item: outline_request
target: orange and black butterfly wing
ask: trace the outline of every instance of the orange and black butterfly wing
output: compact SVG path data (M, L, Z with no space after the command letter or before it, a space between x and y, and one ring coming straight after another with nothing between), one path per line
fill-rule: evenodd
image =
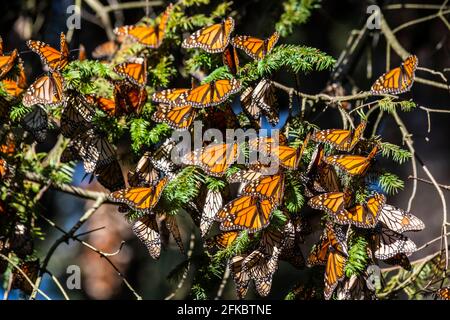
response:
M359 142L363 134L366 127L367 123L366 121L361 121L361 122L356 128L353 133L353 136L351 140L350 144L348 148L349 151L353 149L355 145Z
M154 102L167 104L172 105L179 105L185 95L189 90L190 89L181 88L177 89L168 89L157 92L152 95L152 99Z
M160 104L155 111L152 116L152 120L156 122L168 124L171 128L178 130L184 130L189 128L193 121L196 115L196 111L192 107L188 105L184 106L173 106L173 107L164 104Z
M114 100L109 98L92 96L93 95L88 95L87 97L86 95L86 100L91 104L95 105L96 106L107 113L108 114L112 116L116 115L117 107L116 109L116 104Z
M334 216L337 215L344 214L346 205L348 201L348 198L345 192L331 192L330 193L326 193L315 196L311 198L308 202L309 206L313 208L313 209L322 210Z
M58 72L54 72L49 76L43 76L37 79L28 89L24 95L22 101L25 106L29 106L37 104L52 105L56 105L61 103L64 99L63 92L63 80L62 76Z
M232 42L233 46L243 50L247 54L251 57L256 60L260 60L266 56L273 48L277 42L279 37L279 35L276 31L270 38L266 40L262 40L254 37L248 36L237 36L233 38Z
M226 65L230 71L233 75L236 75L239 70L239 59L236 50L233 46L230 45L229 44L223 53L222 57L224 65Z
M39 55L44 64L48 66L51 71L58 71L64 68L68 63L69 51L65 37L64 33L61 33L60 38L60 51L43 42L31 40L27 41L27 45L31 50Z
M230 259L229 265L230 267L230 271L233 277L235 283L236 289L236 293L239 299L243 299L247 293L250 281L250 278L248 272L244 270L243 266L243 262L246 256L241 255L237 255Z
M186 92L186 93L183 97L183 102L196 108L202 108L214 106L218 105L224 102L226 99L240 90L240 82L234 78L230 80L226 79L222 80L217 80L213 82L198 86Z
M17 50L15 49L12 53L8 55L4 55L0 56L0 79L1 79L7 75L14 65L18 54Z
M284 192L284 174L276 174L278 175L267 176L263 176L256 180L249 183L244 189L243 193L256 196L265 199L271 199L277 203L280 203Z
M114 159L114 161L106 165L101 167L95 171L95 174L99 183L111 191L114 191L125 188L125 183L120 165L118 161Z
M229 43L231 33L234 29L234 18L229 17L221 23L205 27L197 31L184 40L182 44L182 48L200 48L210 53L214 53L223 52Z
M413 83L414 79L414 74L418 64L418 59L414 54L405 59L401 66L393 69L384 74L379 78L376 81L371 88L371 94L399 94L408 91L411 87Z
M208 246L209 245L214 244L218 247L222 249L228 248L234 241L240 233L236 231L229 231L227 232L223 232L213 237L211 240L207 241Z
M328 156L324 158L324 162L328 164L337 166L342 170L351 175L360 175L364 174L367 170L372 160L375 156L378 150L378 147L374 147L371 152L367 157L356 155L338 155Z
M191 165L195 165L201 167L204 171L210 175L217 177L223 176L228 168L235 162L238 152L238 148L236 143L230 144L212 144L198 150L195 150L183 156L182 160L184 164Z
M161 251L161 239L159 230L155 215L153 214L149 214L137 220L133 225L133 231L139 239L143 242L147 249L150 255L154 259L159 259Z
M380 218L381 212L386 200L384 195L377 193L372 196L363 204L358 204L355 206L346 210L345 214L341 215L337 215L334 217L336 222L346 224L352 224L358 227L363 228L373 228L376 224Z
M330 246L330 251L327 260L325 268L325 273L324 280L325 284L324 295L327 300L329 300L334 290L337 286L339 281L343 279L345 275L345 268L347 261L347 257L338 251L331 247Z
M158 48L161 44L164 37L167 24L170 15L173 8L172 4L167 7L167 8L160 18L160 22L157 26L143 25L138 25L122 26L114 29L114 33L121 36L128 36L141 44L154 49Z
M168 181L167 176L158 182L155 186L145 187L136 187L128 188L113 192L109 195L110 201L117 202L127 204L131 208L135 210L146 212L150 212L154 207L157 203Z
M264 228L269 224L271 215L276 206L273 200L265 199L260 199L254 196L244 195L228 203L217 213L216 218L218 221L222 221L220 228L225 231L236 230L246 230L250 233L256 232Z
M436 293L437 293L438 297L439 297L443 300L450 300L450 287L444 287L439 289L438 289Z
M131 84L125 81L117 81L114 86L114 98L116 110L116 115L129 114L134 113L139 114L143 105L144 105L148 98L147 91L143 88Z
M127 62L117 65L114 69L115 72L137 86L141 87L141 88L145 87L147 79L147 64L145 58L137 58Z
M103 43L97 46L92 53L92 57L96 59L100 59L104 58L109 59L116 53L118 49L118 45L115 41L111 40Z

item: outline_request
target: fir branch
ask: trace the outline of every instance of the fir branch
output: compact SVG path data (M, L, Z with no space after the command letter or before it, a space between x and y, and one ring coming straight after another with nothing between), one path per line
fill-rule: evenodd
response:
M403 190L404 186L404 182L396 175L392 173L386 172L379 176L379 184L383 191L388 194L393 194L398 193L399 190Z
M396 145L387 142L383 142L382 144L381 142L381 152L383 157L390 158L401 165L412 158L412 155L410 151L403 149Z
M310 17L312 9L319 7L320 0L288 0L283 3L284 11L279 20L276 24L275 29L279 32L282 37L286 37L293 33L295 26L306 23Z
M348 257L347 263L345 267L345 275L349 278L353 275L359 275L366 269L369 259L367 253L368 241L362 236L354 236L350 238L349 244Z
M319 71L331 68L335 64L335 59L315 48L293 45L281 45L274 48L271 53L261 60L259 61L254 61L244 66L240 71L241 80L248 82L256 80L260 78L268 76L281 69L286 68L295 73L304 72L306 73L314 70Z

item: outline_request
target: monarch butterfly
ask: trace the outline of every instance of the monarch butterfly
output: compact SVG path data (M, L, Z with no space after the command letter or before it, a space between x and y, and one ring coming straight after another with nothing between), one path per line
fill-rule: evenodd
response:
M239 299L243 299L247 293L250 281L250 277L247 271L243 271L243 262L246 256L242 255L236 255L230 259L229 266L235 285L236 289L236 293Z
M86 99L90 104L94 105L107 113L108 115L115 116L117 111L116 106L114 99L111 99L103 97L98 97L94 95L86 95Z
M31 50L39 55L43 63L48 67L51 72L59 71L63 69L67 65L69 61L69 49L65 37L64 33L60 33L60 52L49 45L40 41L30 40L27 41L27 45Z
M184 246L182 240L181 235L175 215L165 214L162 222L167 228L174 239L181 253L184 254Z
M163 172L167 176L171 179L175 178L174 177L174 173L177 167L170 159L172 152L173 148L175 147L176 143L173 139L167 139L154 153L150 160L153 166L157 169Z
M208 189L206 195L200 222L201 237L205 237L212 225L215 217L223 205L223 197L219 191L211 190Z
M278 32L274 32L268 39L264 40L249 36L237 36L232 39L232 45L242 50L248 55L252 58L256 60L260 60L264 58L271 51L278 41L279 37Z
M118 44L113 40L102 43L102 44L99 45L94 49L92 53L92 57L96 59L100 59L104 58L109 60L113 57L118 50Z
M217 80L204 84L189 90L182 96L179 98L182 100L182 104L190 105L196 108L202 108L214 106L221 104L231 96L240 90L240 82L234 78L230 80L227 79Z
M84 168L87 173L94 173L100 168L116 160L116 154L112 146L106 138L101 135L92 128L85 130L83 130L73 137L69 144L69 147L76 151L83 161Z
M24 95L22 101L25 106L31 106L36 104L53 105L57 105L63 102L64 98L63 89L63 78L59 72L54 72L49 75L46 75L39 78L32 84L30 86Z
M114 84L114 94L115 110L114 115L130 114L133 113L139 114L143 105L146 103L148 97L147 92L144 88L139 87L126 82L127 81L115 81Z
M224 51L222 55L223 64L228 67L229 71L234 75L238 74L239 68L239 59L236 50L233 46L229 45L228 45Z
M30 132L36 141L40 143L45 141L47 136L48 124L48 118L47 114L45 110L39 106L35 106L33 110L29 114L25 115L21 122L25 130Z
M230 40L230 36L234 29L234 18L229 17L220 23L205 27L197 31L184 40L182 44L182 48L200 48L204 50L209 53L214 53L223 52L228 45Z
M384 74L375 81L371 88L371 93L376 95L379 94L399 94L408 91L411 87L414 81L415 70L416 70L418 63L418 59L416 55L412 55L407 57L400 66L391 70Z
M351 195L347 188L347 190L343 192L333 192L321 194L313 197L309 199L308 204L311 208L324 211L333 216L335 215L342 214L346 209L350 202L351 198Z
M73 91L67 91L67 98L65 106L61 113L60 124L60 129L63 136L67 138L73 138L76 134L82 130L87 130L91 125L91 123L95 115L95 111L91 107L88 102L85 96L79 94Z
M312 156L311 160L306 171L307 178L308 176L307 186L305 190L308 195L312 197L313 195L312 190L318 192L339 192L340 188L340 183L338 179L337 174L333 166L327 164L323 162L324 150L322 144L319 144L315 150Z
M324 130L316 132L312 137L312 140L318 142L323 142L329 144L338 150L343 151L351 151L353 148L359 141L363 133L366 126L366 121L362 121L353 132L351 130L331 129Z
M377 259L384 260L391 258L400 253L408 255L412 253L416 250L416 246L414 242L404 235L391 230L384 225L383 223L379 223L373 231L371 242L371 247L372 245L374 255Z
M8 95L15 97L17 97L25 90L19 86L17 81L12 80L8 79L5 79L1 81L3 87Z
M324 280L325 284L324 295L327 300L331 298L331 296L339 281L343 279L345 275L345 268L348 257L346 239L343 230L336 226L333 227L330 223L327 223L324 234L319 242L313 248L312 252L308 258L307 263L310 266L325 264L325 273Z
M221 230L227 231L232 230L246 230L250 233L254 233L264 228L269 224L272 213L277 205L273 200L267 199L261 199L255 196L247 195L243 195L226 204L216 215L216 220L222 222L220 226Z
M95 172L95 174L99 183L111 191L114 191L125 188L125 183L120 165L118 161L114 160L106 165L99 167Z
M275 251L276 250L280 251L284 244L284 230L280 230L274 227L269 227L262 231L258 249L261 252L268 255L274 255Z
M151 257L156 260L159 259L161 251L161 239L157 222L154 214L148 214L134 222L132 229L138 238L143 242L147 249Z
M239 234L239 232L235 231L229 231L227 232L223 232L215 236L207 242L207 245L210 246L213 244L222 249L228 248L231 244L235 241Z
M151 162L151 156L150 152L145 152L138 162L134 170L130 170L127 176L128 182L131 187L135 187L152 186L158 181L159 175L158 171L154 168Z
M305 265L305 260L300 247L300 240L297 234L296 229L292 221L288 220L283 229L282 235L283 237L281 251L279 258L288 262L296 268L303 268Z
M256 249L248 255L238 255L231 258L229 264L231 272L236 288L236 292L239 299L243 299L247 292L250 281L253 280L257 291L260 296L267 296L270 291L273 275L278 267L278 261L279 251L277 247L274 247L273 254L268 254Z
M267 296L269 293L271 288L273 275L278 268L278 261L279 251L277 247L274 247L274 251L273 254L267 254L259 250L255 250L246 257L243 262L243 270L248 273L249 277L254 281L255 287L258 294L263 297Z
M181 98L191 89L183 88L180 88L176 89L168 89L157 92L155 92L152 96L152 100L157 103L162 103L170 105L178 105L183 102Z
M336 222L342 224L353 224L358 227L365 228L373 228L377 222L380 216L380 212L386 201L385 197L381 194L375 193L374 195L368 198L366 202L362 204L358 204L353 207L349 208L342 213L344 214L338 214L334 217Z
M0 79L1 79L7 75L10 70L11 70L15 63L18 53L16 49L12 51L9 55L3 55L3 50L1 47L0 52Z
M195 118L196 114L196 110L191 106L187 105L183 106L171 106L163 104L159 104L156 111L153 113L152 118L153 121L161 123L166 123L170 127L176 130L185 130L189 128Z
M390 258L384 260L382 261L390 265L398 265L405 269L405 270L409 271L413 268L412 267L408 258L406 254L402 253L399 253L394 256Z
M386 226L393 231L400 233L407 231L419 231L424 229L425 225L422 220L411 214L406 212L403 210L387 204L385 204L381 209L379 221L383 222Z
M149 213L155 206L158 202L161 195L168 181L168 177L163 177L155 186L143 187L133 187L127 188L114 192L109 195L109 199L114 202L123 203L128 205L131 209L145 212Z
M275 110L277 103L277 101L274 89L269 79L262 79L255 88L249 87L241 94L241 104L254 120L259 120L261 113L265 115L271 124L277 124L279 120L278 116Z
M257 138L249 141L249 145L250 151L259 151L260 156L267 157L272 161L276 161L283 167L289 170L294 170L298 167L304 148L298 148L296 149L292 147L284 145L279 145L275 139L271 138Z
M378 150L378 146L375 146L367 157L356 155L338 155L328 156L324 158L324 162L331 165L334 165L345 171L347 173L351 175L360 175L364 174L367 170L372 160L375 156Z
M280 173L276 175L266 176L262 176L246 185L242 193L248 195L253 195L259 197L263 199L268 199L272 200L277 203L280 203L283 196L284 190L284 173Z
M261 171L260 166L256 167L255 165L248 169L242 170L241 170L227 177L227 181L230 183L242 183L246 184L252 181L256 180L262 176L263 174Z
M193 165L201 167L207 174L217 177L221 177L225 172L236 160L238 153L238 145L235 143L230 144L222 143L219 144L213 143L198 150L193 151L184 155L181 160L185 164L189 165Z
M369 288L366 279L366 275L352 275L349 279L345 279L343 285L339 288L338 286L337 295L337 300L375 300L376 298L375 292Z
M150 48L156 49L160 47L165 36L167 24L168 21L173 8L173 4L169 4L169 5L164 12L160 17L159 24L151 26L146 24L138 25L134 25L122 26L114 29L114 34L121 36L128 36L139 43L146 46Z
M450 287L444 287L437 290L436 293L442 300L450 300Z
M145 87L147 79L147 63L145 58L140 57L138 58L134 58L127 62L122 63L114 67L114 71L119 75L125 78L132 83L141 88Z

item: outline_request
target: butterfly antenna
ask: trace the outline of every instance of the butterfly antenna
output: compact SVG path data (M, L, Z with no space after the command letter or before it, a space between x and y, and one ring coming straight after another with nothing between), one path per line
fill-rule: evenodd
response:
M24 51L20 51L19 54L24 54L33 53L33 51L31 50L26 50Z
M145 11L146 17L148 17L150 12L150 9L149 0L146 0L146 4Z

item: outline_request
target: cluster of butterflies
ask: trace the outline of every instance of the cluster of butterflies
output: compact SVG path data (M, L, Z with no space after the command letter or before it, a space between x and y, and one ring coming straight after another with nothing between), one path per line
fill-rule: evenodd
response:
M221 233L207 239L207 243L223 249L232 246L245 230L255 244L253 249L235 256L229 262L239 297L244 298L252 280L259 295L266 296L270 291L273 275L278 268L279 260L285 260L298 268L325 263L325 298L330 298L334 290L345 277L345 268L348 257L348 237L355 232L367 235L370 239L371 258L408 267L407 255L415 251L415 244L402 233L409 231L417 231L424 228L423 222L411 214L387 204L384 195L374 192L362 203L355 203L351 190L341 187L336 168L343 176L363 177L379 150L377 144L362 154L351 154L362 137L366 125L363 120L355 130L330 129L307 134L300 148L288 146L288 138L281 134L276 140L272 137L257 137L244 146L234 143L213 143L183 155L182 164L199 167L205 174L222 179L244 149L260 152L271 159L269 163L254 161L226 179L231 184L239 184L240 191L236 198L224 204L224 196L218 190L207 190L205 196L196 203L189 204L202 212L199 223L202 237L207 238L214 224L218 224ZM175 142L168 138L155 152L146 152L139 161L135 169L128 172L126 186L115 150L104 134L98 131L92 122L97 107L113 117L133 114L138 115L148 98L146 89L148 65L146 56L133 57L113 67L120 80L109 79L114 89L113 98L94 95L85 96L65 88L62 72L69 63L69 51L65 36L62 32L59 51L44 42L30 40L26 43L32 51L38 54L48 72L27 87L23 66L16 50L6 56L0 47L0 79L9 96L20 99L25 106L34 107L33 111L24 118L23 125L39 142L45 139L47 127L47 111L40 106L63 105L59 127L62 135L71 139L61 158L65 161L82 160L85 171L111 191L110 200L119 203L121 211L133 210L142 213L132 229L147 247L151 256L156 259L160 257L164 230L171 234L184 253L181 235L175 216L166 213L159 203L165 188L181 169L169 159ZM193 33L183 41L182 48L198 48L212 54L222 54L224 64L236 78L218 79L205 84L194 84L189 88L172 88L153 93L150 98L158 105L152 116L152 121L165 123L175 130L188 130L200 110L224 104L243 89L238 77L240 68L237 49L241 49L253 60L262 60L274 49L279 37L277 32L265 39L239 35L234 36L234 19L229 17L220 23L205 27ZM305 194L311 207L325 212L328 217L323 236L305 261L300 248L309 229L302 215L289 216L284 206L286 175L296 172L302 176ZM119 27L114 30L119 40L105 43L94 49L93 58L110 59L116 54L123 39L127 38L151 49L158 49L163 42L173 6L169 5L154 25L145 23ZM254 87L248 86L240 95L240 101L247 115L257 124L263 114L273 124L278 122L276 92L270 79L262 79ZM370 89L373 94L397 94L409 90L412 85L417 64L417 56L410 56L398 67L381 76ZM318 144L308 168L301 168L301 161L305 150L312 143ZM282 224L272 224L277 209L288 217ZM4 160L0 157L0 175L6 177L8 168ZM11 102L2 97L0 101L1 117ZM325 144L342 153L337 154L326 151ZM1 146L1 155L6 154L8 146ZM14 68L14 77L5 76ZM278 168L275 172L269 172L273 164ZM78 59L85 59L82 49Z

